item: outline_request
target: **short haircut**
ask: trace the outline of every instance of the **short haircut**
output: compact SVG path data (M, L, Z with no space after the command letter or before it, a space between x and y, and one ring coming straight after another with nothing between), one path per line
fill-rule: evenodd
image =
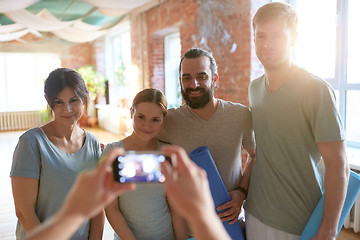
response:
M65 68L57 68L50 73L44 84L44 92L49 105L51 109L53 108L55 99L57 98L58 94L62 91L67 87L73 90L77 96L82 99L86 104L87 100L87 94L88 92L86 88L85 83L81 75L77 72L71 69Z
M167 101L165 96L160 90L153 88L147 88L137 93L137 94L134 98L132 104L132 108L131 113L133 114L135 110L137 105L143 102L155 103L156 104L160 107L162 111L164 116L167 114Z
M262 23L275 19L282 18L286 20L287 26L291 29L293 33L297 32L298 18L297 14L293 7L291 5L279 2L273 2L265 5L259 8L253 18L253 24L252 22L253 29L255 32L256 24L258 23Z
M214 79L215 75L219 74L218 73L217 69L217 65L212 53L202 49L198 48L195 48L191 49L185 53L180 62L179 69L179 78L181 82L181 67L182 63L185 58L193 58L208 57L210 61L210 68L212 75L212 79Z

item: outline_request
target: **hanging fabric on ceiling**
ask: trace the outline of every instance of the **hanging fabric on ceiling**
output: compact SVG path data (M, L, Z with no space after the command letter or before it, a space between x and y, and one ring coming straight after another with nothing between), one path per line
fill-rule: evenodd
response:
M94 6L98 7L98 11L106 15L113 16L120 16L127 13L136 8L153 1L154 0L104 0L100 1L96 0L83 0L81 1L86 2Z
M24 8L26 8L39 1L40 0L0 0L0 13L4 13L8 18L15 22L14 24L4 25L0 25L0 42L14 40L20 40L20 38L30 32L38 36L42 36L40 32L50 32L59 37L65 40L78 43L92 41L106 33L106 30L112 29L115 26L125 17L125 14L136 8L155 0L104 0L100 1L94 0L81 0L94 6L94 8L89 11L84 15L75 20L69 21L62 21L57 18L49 11L45 8L35 15L27 10ZM116 21L102 25L92 25L81 21L86 17L96 10L96 9L106 15L113 16L123 16L120 18L116 19Z
M38 0L0 0L0 13L2 13L24 9L40 1Z
M56 30L67 27L80 20L68 21L61 21L55 18L56 19L47 19L44 15L46 16L49 12L46 8L41 11L36 15L35 15L24 9L20 10L5 13L5 15L13 21L26 27L35 29L39 31L47 32Z
M68 27L63 29L52 31L53 34L63 39L71 42L75 42L79 43L92 41L96 39L105 33L105 31L92 31L94 32L89 31L85 31L78 29L70 27Z
M2 25L0 25L0 33L7 33L14 32L24 29L25 27L19 24L15 23L14 24Z
M4 42L11 41L15 39L18 39L22 37L30 32L30 30L26 29L25 30L17 31L18 32L6 33L0 33L0 42Z

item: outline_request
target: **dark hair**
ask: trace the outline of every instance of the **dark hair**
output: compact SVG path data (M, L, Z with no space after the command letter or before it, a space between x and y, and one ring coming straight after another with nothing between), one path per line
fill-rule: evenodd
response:
M255 32L256 25L257 23L262 22L262 23L266 22L270 20L281 18L285 19L287 23L287 26L291 29L293 33L297 32L298 18L297 14L293 7L291 5L279 2L273 2L271 3L265 4L265 5L259 8L253 18L253 29Z
M210 62L210 69L212 73L212 79L214 79L215 75L217 75L218 74L217 69L217 65L212 53L202 49L198 48L193 48L186 52L182 58L179 65L179 78L181 82L181 67L182 63L185 58L198 58L203 57L205 56L209 58Z
M135 96L133 101L132 104L132 114L133 114L138 104L144 102L154 103L158 105L161 109L163 113L164 117L167 113L167 101L165 96L160 90L153 88L148 88L141 91Z
M79 98L81 98L86 104L87 100L87 94L88 92L86 88L85 83L81 75L77 72L71 69L65 68L57 68L50 73L48 77L45 81L44 88L44 92L51 110L54 106L54 102L59 93L67 87L71 88Z

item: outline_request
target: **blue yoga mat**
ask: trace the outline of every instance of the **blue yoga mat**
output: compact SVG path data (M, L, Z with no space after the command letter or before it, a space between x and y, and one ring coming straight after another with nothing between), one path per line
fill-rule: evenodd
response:
M354 172L350 170L350 175L348 187L346 196L343 208L341 214L337 233L338 235L344 223L346 218L348 215L360 191L360 176ZM307 224L299 240L308 240L316 235L320 226L322 220L324 205L324 194L320 199Z
M215 164L209 151L208 147L202 146L192 151L189 156L190 156L191 160L206 171L208 179L211 192L214 202L216 213L221 213L216 210L217 207L231 200L230 198L217 169ZM229 222L222 222L225 228L232 239L237 239L244 240L244 237L241 228L240 224L237 220L237 222L233 224L229 224Z

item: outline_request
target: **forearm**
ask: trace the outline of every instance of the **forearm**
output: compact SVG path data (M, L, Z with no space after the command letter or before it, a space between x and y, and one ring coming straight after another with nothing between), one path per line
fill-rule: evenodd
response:
M69 212L64 211L60 211L54 215L42 225L34 229L29 234L26 238L26 240L44 240L51 239L56 240L69 239L73 234L85 220L85 218L79 215L76 215Z
M27 234L32 230L38 226L42 224L41 223L34 210L27 210L29 211L23 210L16 210L16 214L25 234Z
M251 175L252 169L255 159L255 149L250 149L252 150L246 150L248 151L248 155L247 159L242 176L242 178L239 186L247 190L249 190L248 189L250 182Z
M336 235L338 226L339 219L341 214L342 207L345 199L347 189L349 174L349 169L346 161L338 161L327 165L325 169L325 192L324 211L323 218L320 229L323 228L322 232L323 231L330 231L330 235Z
M230 238L215 212L211 211L207 212L209 213L204 212L200 214L195 215L191 218L189 220L192 229L194 233L197 240L215 240L220 239L225 240L229 239L230 240Z
M105 216L104 211L100 211L102 212L100 213L90 220L90 225L89 240L97 240L102 239L104 224L105 220Z
M174 231L175 237L178 240L182 239L186 239L188 238L190 233L186 220L178 213L176 211L174 208L170 208L172 223Z
M109 208L105 208L106 216L109 222L113 229L119 237L120 238L124 240L136 240L130 228L129 228L125 219L121 213L119 209Z
M25 233L26 234L37 226L41 224L41 223L35 211L38 192L39 180L31 178L23 177L11 177L12 189L15 207L16 215L19 221L20 222Z

